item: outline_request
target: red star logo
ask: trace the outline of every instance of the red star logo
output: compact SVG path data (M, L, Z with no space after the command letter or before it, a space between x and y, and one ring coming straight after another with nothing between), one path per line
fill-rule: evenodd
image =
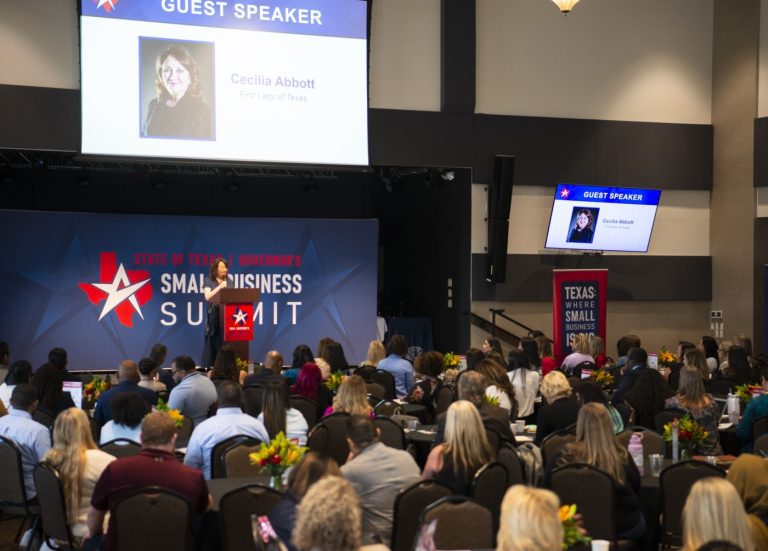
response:
M120 1L118 0L92 0L92 2L97 3L97 10L103 6L107 13L111 13L115 9L115 5Z
M104 301L104 306L100 314L99 321L110 312L114 310L121 324L127 327L133 327L133 314L137 313L143 320L143 315L140 307L148 302L152 296L152 288L149 284L149 272L142 270L125 270L123 264L117 265L115 252L103 252L100 256L100 278L98 283L79 283L80 287L94 305Z
M570 191L566 188L562 188L562 189L560 192L560 194L561 198L566 199L570 195Z

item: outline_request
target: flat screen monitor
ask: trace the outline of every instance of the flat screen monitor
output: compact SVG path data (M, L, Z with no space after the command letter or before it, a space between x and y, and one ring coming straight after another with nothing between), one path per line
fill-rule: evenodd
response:
M661 192L660 190L612 187L603 187L568 184L559 184L556 188L548 229L545 248L556 249L575 249L604 251L647 252Z
M74 403L77 408L82 408L83 383L78 381L63 381L63 391L68 392L71 396Z
M82 103L82 153L103 156L239 161L259 163L362 166L368 164L367 97L367 3L362 0L276 0L266 3L243 0L80 0L81 93Z

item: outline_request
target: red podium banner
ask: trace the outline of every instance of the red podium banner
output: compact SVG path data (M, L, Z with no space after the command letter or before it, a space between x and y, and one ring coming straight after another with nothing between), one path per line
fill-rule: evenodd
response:
M605 342L606 328L607 294L607 281L608 269L596 270L553 270L553 336L556 365L560 366L565 356L571 353L571 341L576 334L583 333L589 336L600 335Z
M253 319L254 313L254 306L250 303L228 303L224 305L224 342L243 341L252 341L254 333Z

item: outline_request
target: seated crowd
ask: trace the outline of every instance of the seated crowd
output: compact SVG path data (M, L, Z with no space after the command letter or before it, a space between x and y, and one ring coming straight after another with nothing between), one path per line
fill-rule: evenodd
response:
M397 496L422 481L434 480L453 494L471 496L479 471L500 458L502 450L519 450L525 483L511 486L496 510L497 550L561 550L563 537L559 498L551 489L554 472L567 465L586 464L608 475L613 486L615 540L642 540L650 533L640 500L642 474L620 436L635 427L654 431L660 413L686 414L708 432L693 452L710 456L724 453L717 433L722 411L712 382L757 383L768 393L768 367L753 359L748 338L720 344L706 336L697 345L681 340L678 349L680 362L663 371L649 367L648 356L636 335L623 336L617 344L617 361L607 356L602 338L576 335L571 352L557 367L548 338L531 334L505 357L499 340L491 338L466 353L466 369L451 378L445 373L442 354L430 350L410 359L406 338L394 334L386 344L372 340L366 359L358 366L348 366L342 345L329 338L320 341L315 355L307 345L298 345L286 366L279 351L270 351L254 373L239 369L233 348L223 345L209 371L198 368L191 356L179 355L164 369L168 349L157 344L146 358L120 362L116 384L99 395L91 415L76 406L62 382L80 378L68 370L66 351L57 347L36 371L23 359L10 364L8 346L0 342L0 369L7 374L0 388L0 436L14 443L20 452L26 500L37 499L33 471L43 461L59 472L71 534L86 549L119 549L113 518L108 513L123 496L147 486L160 486L182 495L196 516L210 514L213 449L227 439L242 438L268 443L280 433L304 447L314 424L331 415L344 419L347 460L339 462L317 451L307 451L286 476L286 490L267 516L284 550L335 551L391 548ZM725 479L707 478L693 484L683 510L683 549L694 551L712 541L724 541L743 551L768 548L768 463L758 456L744 453L734 462ZM377 416L378 406L396 403L420 407L422 423L435 425L433 448L420 454L418 448L398 449L384 444ZM754 420L768 414L768 395L751 399L735 432L747 453L752 450ZM191 432L182 444L176 419L157 408L160 399L190 422ZM139 444L134 455L117 458L98 448L113 442ZM371 373L387 372L397 401L386 400ZM568 437L537 466L536 457L554 435ZM586 375L601 368L614 378L608 389ZM529 439L514 427L516 422L536 428ZM192 535L202 540L201 530L217 523L196 522ZM312 406L310 417L293 402L298 396ZM446 386L453 398L449 404L439 401Z

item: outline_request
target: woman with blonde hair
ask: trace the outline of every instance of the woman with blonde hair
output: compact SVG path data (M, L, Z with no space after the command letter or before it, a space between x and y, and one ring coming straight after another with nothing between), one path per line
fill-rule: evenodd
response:
M581 407L576 427L576 438L574 442L564 445L548 462L545 473L545 486L548 485L551 474L555 468L573 463L586 463L606 473L615 482L615 522L617 539L638 539L643 535L645 528L644 518L640 511L639 493L641 481L637 467L625 448L621 445L615 435L611 418L606 407L598 403L587 403Z
M367 394L367 388L364 380L359 375L351 375L344 380L339 387L333 401L333 405L326 409L324 416L334 413L344 413L364 415L373 417L374 413L372 408L368 401Z
M601 336L593 335L589 337L590 349L590 354L594 359L595 364L598 369L602 369L606 363L605 345Z
M728 470L727 479L734 487L743 503L752 534L758 549L768 549L768 528L764 519L768 518L768 461L761 457L748 453L742 453L733 463Z
M666 400L665 409L678 409L690 415L695 421L703 426L708 433L703 442L696 444L696 452L703 455L722 455L722 449L719 442L718 426L721 413L720 408L715 400L710 394L706 393L701 373L696 367L685 366L680 369L679 385L676 395Z
M724 479L715 477L708 477L698 481L691 487L683 511L683 551L696 551L710 541L723 541L737 545L744 551L755 551L756 547L745 510L737 491L731 483Z
M563 539L563 530L559 515L560 502L557 496L549 490L534 488L522 485L515 485L508 490L502 502L496 551L561 551Z
M535 443L539 444L544 438L553 432L566 428L576 422L579 409L579 403L571 398L572 388L563 373L559 371L553 371L544 376L539 390L547 403L541 407L538 413Z
M445 442L434 447L429 455L422 474L422 479L435 479L451 487L454 493L468 495L469 487L476 472L484 465L494 459L479 412L473 404L465 400L459 400L450 405L446 415Z
M571 342L571 348L573 352L566 357L561 365L561 369L570 376L574 368L581 363L588 362L595 363L595 358L590 354L591 350L589 337L583 332L573 336Z
M369 344L366 360L360 363L358 367L371 367L376 368L379 362L386 357L386 350L382 342L378 340L372 340Z
M702 351L697 348L687 350L683 357L683 366L692 366L699 370L704 380L709 380L710 376L710 372L706 360Z
M53 446L44 456L43 461L55 468L61 477L67 512L67 520L74 538L79 540L88 536L87 516L94 487L102 472L116 458L98 449L93 439L90 424L84 411L77 408L69 408L58 415L54 424L53 439Z

